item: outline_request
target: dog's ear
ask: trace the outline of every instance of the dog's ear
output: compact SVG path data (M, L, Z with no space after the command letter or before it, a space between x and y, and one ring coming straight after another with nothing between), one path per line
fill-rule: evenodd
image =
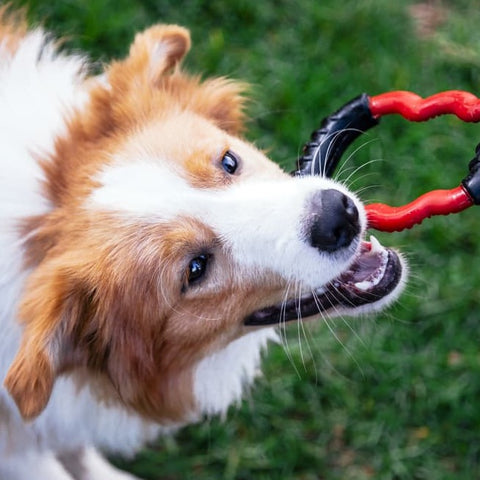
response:
M35 344L35 339L24 339L15 359L10 368L6 377L4 384L7 390L14 400L22 416L26 420L30 420L38 416L43 410L47 404L53 388L55 375L51 359L46 349Z
M125 65L131 70L131 75L136 76L141 76L147 81L155 85L164 73L179 63L188 51L191 45L189 31L182 27L174 25L158 25L150 28L141 33L137 34L133 43L130 48L129 55L125 61Z
M57 376L65 366L66 362L72 360L66 358L66 344L64 340L68 326L64 325L71 322L72 318L85 311L81 305L82 299L77 293L77 288L69 278L48 261L39 265L31 275L27 283L26 293L21 302L18 315L23 325L23 335L20 347L9 369L4 382L5 387L14 400L24 420L30 420L38 416L47 405Z
M184 102L190 108L213 121L216 125L232 134L237 135L244 130L244 111L245 98L242 93L248 88L245 84L223 78L218 78L199 83L198 78L186 76L180 73L166 77L166 73L178 65L190 48L191 44L189 31L182 27L175 25L160 25L152 27L137 35L130 49L128 57L120 62L114 62L109 69L108 76L114 92L118 92L122 102L122 113L131 109L138 109L138 105L145 101L143 89L138 87L156 87L167 90L174 94L180 103Z
M244 93L248 89L248 85L244 83L221 77L208 80L203 83L195 94L195 98L192 103L194 107L199 113L213 121L218 127L233 135L240 135L244 130L245 113L244 112L246 100Z

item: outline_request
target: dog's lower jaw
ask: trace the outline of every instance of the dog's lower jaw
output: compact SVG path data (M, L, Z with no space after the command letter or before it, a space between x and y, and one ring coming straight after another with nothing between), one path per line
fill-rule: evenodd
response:
M323 316L334 317L342 315L354 316L378 311L386 307L398 297L403 289L407 275L407 265L399 253L383 247L373 236L370 242L363 242L361 249L347 269L340 275L321 287L308 290L305 294L291 299L285 299L282 303L265 307L253 312L244 319L245 326L266 326L314 317Z

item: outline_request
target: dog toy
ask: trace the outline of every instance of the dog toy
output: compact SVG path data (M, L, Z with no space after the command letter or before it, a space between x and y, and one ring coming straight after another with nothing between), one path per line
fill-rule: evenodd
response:
M403 91L394 91L370 97L366 94L362 94L343 106L333 114L323 119L320 128L313 132L309 142L305 144L302 156L297 159L297 169L293 174L297 176L308 175L322 175L328 177L332 176L345 150L358 136L379 123L381 117L388 114L399 114L409 121L425 121L442 114L454 114L465 122L480 122L480 99L470 93L456 90L438 93L425 99L411 92ZM459 212L471 206L480 204L480 143L476 149L474 158L469 162L469 172L458 187L448 190L434 190L426 193L406 205L395 207L380 203L366 205L367 216L369 227L386 232L400 231L411 227L434 215L446 215Z

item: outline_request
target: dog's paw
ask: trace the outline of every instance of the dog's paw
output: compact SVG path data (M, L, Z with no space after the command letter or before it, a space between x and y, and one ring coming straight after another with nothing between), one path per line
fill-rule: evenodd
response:
M67 471L77 480L142 480L137 477L116 468L109 463L93 448L88 447L81 450L65 453L58 456L59 460Z

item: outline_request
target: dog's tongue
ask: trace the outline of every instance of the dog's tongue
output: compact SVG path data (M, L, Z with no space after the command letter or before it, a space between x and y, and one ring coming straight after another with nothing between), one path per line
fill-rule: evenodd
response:
M370 242L363 242L360 253L348 270L332 281L326 286L299 299L295 298L279 305L274 305L255 311L246 318L244 324L248 326L273 325L283 322L305 318L324 313L334 309L347 313L352 310L363 305L375 303L393 291L400 281L402 268L398 255L392 250L383 247L376 238L371 237Z
M332 282L333 287L342 288L343 284L347 284L360 291L367 291L372 289L380 283L384 277L388 262L389 250L383 248L376 238L371 235L370 242L363 242L361 249L360 255L356 261L352 264L349 270L344 273L337 279Z

